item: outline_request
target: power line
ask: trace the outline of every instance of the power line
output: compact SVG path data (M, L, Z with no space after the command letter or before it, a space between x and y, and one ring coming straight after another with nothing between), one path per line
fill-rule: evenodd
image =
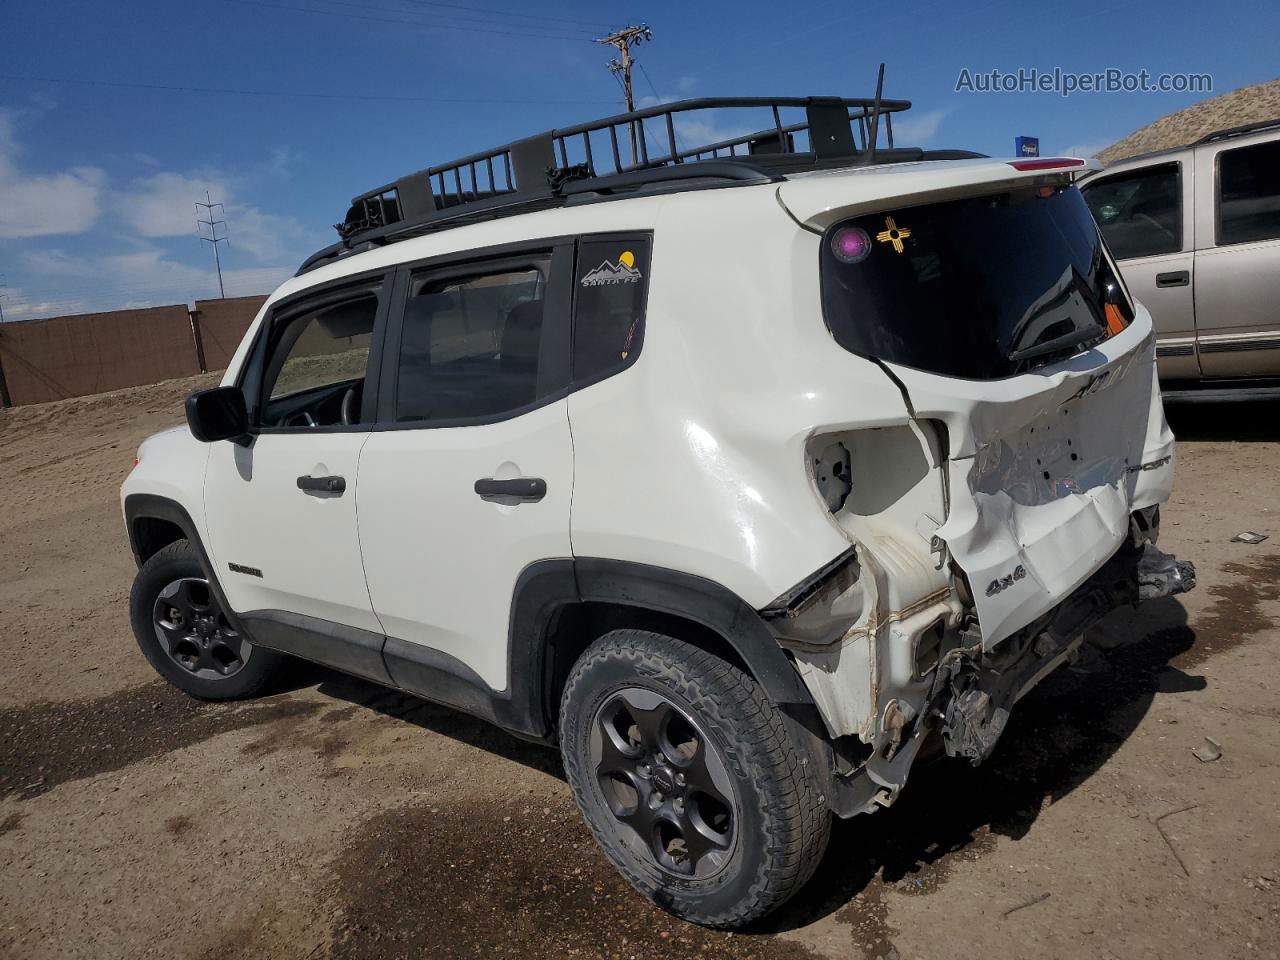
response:
M588 32L580 36L563 33L534 33L522 30L500 30L481 27L454 26L413 19L370 16L366 14L349 13L269 2L265 0L224 0L224 2L326 16L402 25L406 24L427 28L446 29L485 34L579 42L591 38ZM321 0L321 2L336 2L336 0ZM362 6L361 9L370 9Z
M434 18L422 21L426 25L444 25L439 18L466 23L479 24L486 27L503 26L519 29L534 29L557 35L562 33L594 35L602 25L571 21L560 21L566 27L513 23L494 17L469 17L451 13L435 14L431 11L410 9L405 7L391 7L373 4L347 2L343 0L306 0L310 3L319 3L384 13L404 14L409 16ZM523 14L508 14L526 19L543 21L555 19ZM459 7L455 5L443 5L476 12L475 8Z
M606 24L569 19L549 17L538 14L526 14L510 11L441 2L437 0L415 0L413 5L457 9L472 12L485 12L510 17L562 23L593 28L607 27Z
M662 100L643 63L643 62L637 60L636 65L640 70L649 86L656 100Z
M349 100L371 102L411 102L445 104L580 105L614 103L610 100L498 99L422 97L393 95L323 93L307 91L290 91L219 88L117 81L97 79L0 74L0 78L5 80L68 84L162 91L274 97L290 97L329 100Z
M206 191L206 203L195 202L197 216L197 230L201 233L200 238L202 242L210 242L213 248L221 298L225 299L225 294L219 256L218 243L228 241L225 219L215 220L212 212L215 207L219 208L225 217L225 209L222 203L212 203L210 193ZM201 226L209 226L210 236L205 237L200 230ZM200 219L199 214L200 208L204 208L208 219ZM222 236L217 235L219 225L223 228Z

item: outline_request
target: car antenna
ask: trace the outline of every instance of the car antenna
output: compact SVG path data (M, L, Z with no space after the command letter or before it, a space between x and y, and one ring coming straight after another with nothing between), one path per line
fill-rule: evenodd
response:
M876 90L872 108L870 127L869 148L863 161L863 165L872 165L875 161L875 155L878 136L878 127L881 104L884 73L885 66L882 61L879 66Z

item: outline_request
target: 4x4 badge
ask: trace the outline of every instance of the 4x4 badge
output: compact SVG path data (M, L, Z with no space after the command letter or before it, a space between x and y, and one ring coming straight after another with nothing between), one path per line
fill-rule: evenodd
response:
M632 251L625 251L620 254L616 263L606 260L585 275L580 282L582 286L608 285L622 283L633 283L641 280L641 274L634 266L635 259Z
M1022 580L1028 575L1023 565L1019 565L1009 574L991 581L985 591L987 596L991 597L1003 591L1014 584L1014 582Z

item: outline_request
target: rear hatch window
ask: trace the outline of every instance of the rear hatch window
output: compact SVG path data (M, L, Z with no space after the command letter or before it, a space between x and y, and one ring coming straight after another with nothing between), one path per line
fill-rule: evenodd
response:
M885 211L841 221L827 231L822 248L821 271L825 320L838 343L854 353L939 374L969 379L997 379L1015 375L1080 352L1123 329L1133 318L1131 307L1107 261L1095 222L1077 188L1036 186L1012 192Z

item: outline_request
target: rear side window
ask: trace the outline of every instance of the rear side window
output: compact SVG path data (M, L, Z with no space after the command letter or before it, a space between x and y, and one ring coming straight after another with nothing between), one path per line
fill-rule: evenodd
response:
M1132 311L1106 259L1097 228L1077 188L1032 187L1022 191L881 212L844 221L828 230L822 247L821 272L824 315L835 340L853 353L953 377L984 380L1011 376L1079 352L1121 330L1133 319Z
M419 274L411 278L405 310L396 384L396 420L403 422L432 422L497 418L535 404L547 391L540 389L540 357L551 256L534 257L519 266L461 277L434 278Z
M1218 217L1217 244L1222 245L1280 238L1280 140L1221 152L1218 161Z
M1099 225L1110 249L1118 260L1179 252L1181 248L1181 197L1179 164L1171 163L1110 177L1085 186L1083 192L1091 212Z
M582 241L579 246L575 279L575 298L572 358L574 385L586 385L618 372L633 363L642 346L650 254L650 240L646 235L620 239Z

